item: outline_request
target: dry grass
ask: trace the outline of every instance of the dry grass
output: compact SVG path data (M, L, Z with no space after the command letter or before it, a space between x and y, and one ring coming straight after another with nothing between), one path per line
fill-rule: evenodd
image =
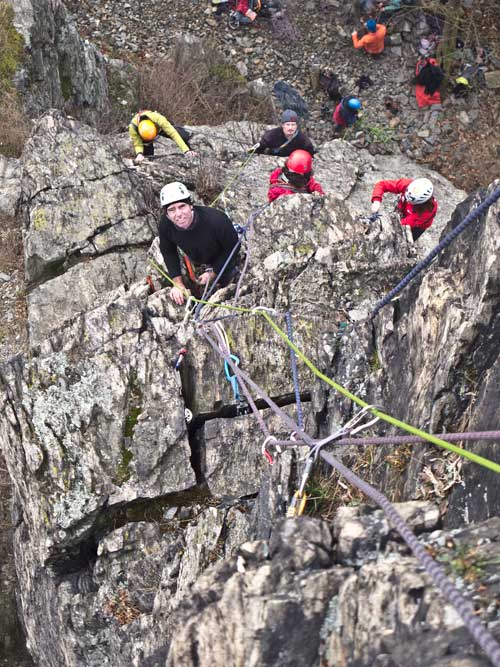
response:
M215 158L205 157L201 157L198 164L195 175L195 190L198 196L200 196L205 203L209 204L217 197L224 187L224 178L219 160Z
M215 51L208 51L198 56L192 55L188 58L184 55L179 53L170 60L163 60L150 67L142 69L139 76L140 106L144 109L148 108L157 110L164 114L176 124L211 125L221 124L234 119L268 122L273 118L272 100L253 96L248 90L245 80L234 66L223 61Z
M29 135L30 129L30 121L22 112L20 100L15 92L4 92L0 102L0 152L7 157L20 157L25 143Z
M367 497L355 487L348 483L340 474L322 463L313 472L306 487L308 497L305 514L331 521L338 507L343 506L364 503L368 501ZM351 456L342 456L343 463L362 479L373 484L376 468L375 458L377 450L377 446L366 446L357 449L355 454Z
M7 273L14 268L18 268L23 263L23 253L22 234L18 222L15 217L0 216L0 271Z
M0 216L0 271L7 273L23 264L23 252L22 235L19 223L16 218L4 216Z

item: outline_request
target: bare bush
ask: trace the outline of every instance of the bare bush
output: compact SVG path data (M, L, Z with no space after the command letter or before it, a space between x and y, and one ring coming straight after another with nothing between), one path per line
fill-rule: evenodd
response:
M223 176L219 159L206 158L200 158L195 175L195 190L198 196L207 204L211 204L223 188Z
M30 121L23 113L20 102L16 93L12 92L4 92L0 102L0 153L8 157L19 157L22 152L24 144L28 137L30 130Z
M232 64L226 62L214 51L205 52L187 59L175 56L168 60L164 60L142 71L139 76L139 103L142 108L156 109L178 124L207 125L221 124L233 119L267 122L272 118L273 109L271 100L253 95L248 89L245 79Z
M0 271L8 273L13 269L23 265L23 252L22 235L20 225L16 218L4 216L0 216Z

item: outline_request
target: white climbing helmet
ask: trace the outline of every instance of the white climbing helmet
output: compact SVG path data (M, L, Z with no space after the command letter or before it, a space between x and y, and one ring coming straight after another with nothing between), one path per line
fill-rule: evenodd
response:
M173 182L165 185L160 192L160 202L161 206L167 206L173 203L190 199L191 195L190 193L184 184L180 182Z
M428 201L433 196L433 184L428 178L417 178L408 185L405 193L405 197L407 201L413 204L422 204Z

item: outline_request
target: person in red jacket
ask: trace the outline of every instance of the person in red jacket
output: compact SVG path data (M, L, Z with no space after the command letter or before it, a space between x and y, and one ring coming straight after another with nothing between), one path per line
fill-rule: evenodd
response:
M375 217L380 209L383 196L387 192L399 194L400 196L396 206L401 219L401 224L410 226L413 241L416 241L433 222L438 208L437 202L433 195L433 183L427 178L410 179L403 178L396 180L383 180L376 183L373 190L371 199L372 203L371 210Z
M350 95L342 98L340 102L336 107L333 114L334 131L341 131L347 127L353 125L358 119L358 115L362 106L361 101L354 96Z
M365 52L374 55L382 53L384 49L385 38L387 30L385 25L376 23L375 19L369 19L365 25L367 32L367 34L360 38L358 38L358 34L356 30L352 34L352 39L354 47L357 49L363 48Z
M312 156L306 151L300 149L293 152L287 159L284 167L274 170L270 177L270 187L268 193L268 200L271 202L283 195L289 195L297 193L316 193L320 195L325 194L320 184L316 182L312 175Z

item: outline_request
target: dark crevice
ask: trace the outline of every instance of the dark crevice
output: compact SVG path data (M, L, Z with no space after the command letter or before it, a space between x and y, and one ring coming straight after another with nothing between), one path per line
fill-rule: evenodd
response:
M45 192L56 191L54 192L69 190L81 187L81 183L76 184L72 184L62 185L62 184L55 187L49 185L36 191L35 193L28 198L28 203L30 204L41 194ZM131 171L125 164L122 169L99 176L94 177L86 176L84 180L85 183L89 183L101 181L114 176L119 176L125 172L129 176Z
M78 542L68 545L48 559L47 566L58 576L64 577L69 575L88 570L93 564L97 558L97 545L107 534L129 523L140 522L148 522L158 524L164 523L163 517L165 510L171 507L188 506L204 503L212 497L206 485L197 485L183 491L169 493L153 498L141 498L125 503L103 507L92 517L87 517L86 520L92 520L92 524Z
M69 254L65 259L52 262L45 267L43 275L29 284L26 289L27 295L35 289L55 278L62 276L70 269L79 264L88 262L90 260L110 254L123 254L129 252L134 249L149 248L151 244L151 240L148 241L114 246L102 251L97 254L84 254L78 249Z

